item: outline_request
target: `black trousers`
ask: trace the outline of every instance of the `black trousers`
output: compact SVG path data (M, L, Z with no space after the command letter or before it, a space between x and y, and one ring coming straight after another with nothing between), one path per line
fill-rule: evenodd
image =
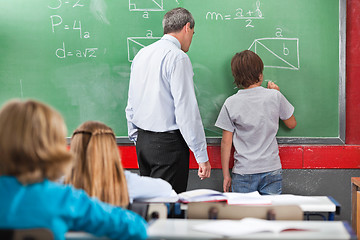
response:
M147 131L139 129L136 145L136 149L140 173L141 176L148 176L156 178L161 178L169 182L177 193L180 193L186 191L189 172L189 149L179 130L168 132L160 132L162 133Z

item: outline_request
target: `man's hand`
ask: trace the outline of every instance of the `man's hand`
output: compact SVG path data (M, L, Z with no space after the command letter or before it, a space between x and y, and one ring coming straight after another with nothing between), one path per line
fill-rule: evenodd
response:
M200 163L199 164L198 176L200 177L201 181L202 180L205 178L209 178L211 173L211 166L209 161L206 162Z

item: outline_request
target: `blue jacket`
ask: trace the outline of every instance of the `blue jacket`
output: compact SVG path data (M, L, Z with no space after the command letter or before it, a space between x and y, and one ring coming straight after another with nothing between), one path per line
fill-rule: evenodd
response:
M67 185L62 185L48 180L38 183L23 186L15 177L7 176L0 176L0 228L47 228L51 230L56 240L65 239L65 233L70 230L87 232L99 236L105 236L114 239L146 239L147 235L146 230L147 224L143 218L133 212L101 202L94 198L90 198L85 191L76 189Z

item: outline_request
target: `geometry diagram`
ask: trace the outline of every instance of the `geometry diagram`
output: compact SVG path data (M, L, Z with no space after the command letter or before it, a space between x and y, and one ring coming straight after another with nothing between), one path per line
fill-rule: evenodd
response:
M140 51L140 49L153 43L160 39L160 37L129 37L127 38L128 56L128 61L131 62L134 58L136 54Z
M129 10L132 11L164 11L163 0L129 0Z
M261 38L259 39L255 39L251 45L248 50L250 50L258 54L261 58L264 63L264 67L272 68L276 68L296 70L300 70L299 53L299 38Z

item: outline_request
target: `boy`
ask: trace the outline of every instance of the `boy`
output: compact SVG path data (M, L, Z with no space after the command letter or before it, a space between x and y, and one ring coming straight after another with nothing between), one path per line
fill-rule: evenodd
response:
M231 185L233 192L248 192L257 191L261 194L281 194L282 190L282 174L277 141L276 136L278 130L279 118L283 121L288 128L293 129L296 125L296 121L293 114L294 108L280 92L279 88L274 82L268 82L268 89L262 87L264 66L260 57L252 51L247 50L238 53L232 58L231 65L232 73L234 77L234 82L240 90L235 94L226 100L214 125L224 130L221 143L221 158L224 181L223 186L224 192L228 192ZM229 171L229 163L232 144L235 149L234 158L235 162L232 171L232 180Z

